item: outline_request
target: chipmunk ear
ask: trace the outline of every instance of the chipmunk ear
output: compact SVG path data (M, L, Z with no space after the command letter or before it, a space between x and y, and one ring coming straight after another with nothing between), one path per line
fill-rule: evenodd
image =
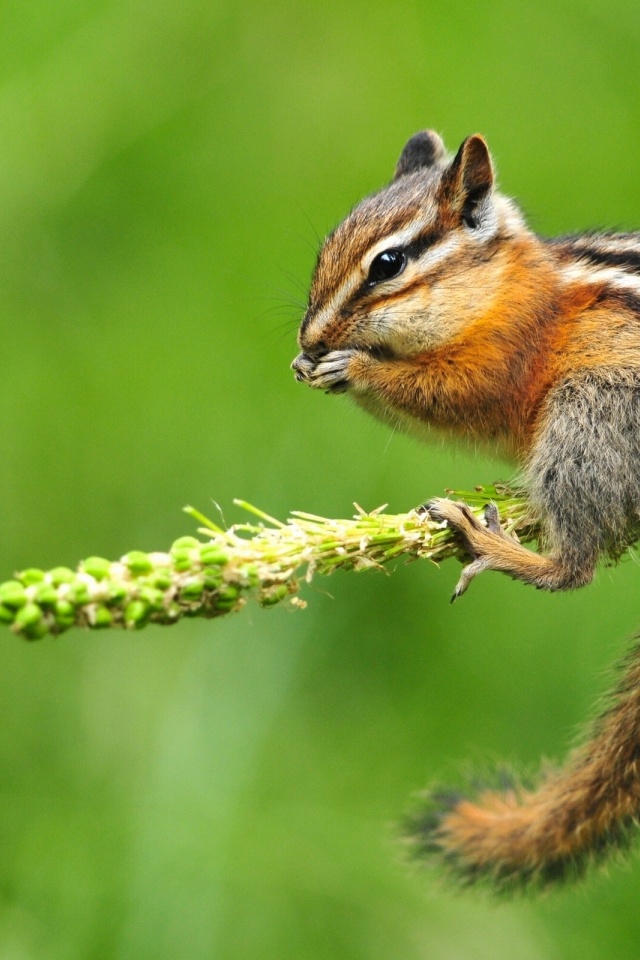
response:
M412 173L421 168L431 168L446 157L446 151L443 141L435 131L427 130L417 133L409 139L402 152L395 170L394 180L409 173Z
M470 226L475 226L482 205L493 187L494 175L492 160L486 143L482 136L477 134L469 137L464 141L443 177L442 186L444 193L455 212Z

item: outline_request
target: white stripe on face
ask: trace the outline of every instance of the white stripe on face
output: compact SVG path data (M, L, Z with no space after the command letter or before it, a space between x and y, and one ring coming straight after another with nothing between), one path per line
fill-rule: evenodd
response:
M304 338L320 339L325 325L333 319L341 306L358 288L362 281L359 271L354 272L344 281L330 299L312 319L304 331Z
M416 266L422 271L427 270L445 260L458 250L463 244L463 237L458 234L455 234L440 243L426 249L416 262Z

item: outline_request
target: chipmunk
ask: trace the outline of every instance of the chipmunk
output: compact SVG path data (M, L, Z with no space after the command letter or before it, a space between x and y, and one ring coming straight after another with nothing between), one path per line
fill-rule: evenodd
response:
M451 159L437 133L423 130L405 145L390 184L362 201L327 238L319 254L299 335L300 354L292 365L298 380L331 393L347 392L372 414L412 429L424 427L498 445L518 463L533 508L542 521L544 553L533 553L501 530L496 509L489 504L482 523L461 503L436 498L427 505L432 517L450 524L472 561L464 568L454 596L459 596L479 572L495 569L542 589L567 591L590 583L600 556L617 559L640 534L640 233L588 233L545 241L528 228L516 204L496 190L493 161L481 135L468 136ZM529 790L505 774L464 794L433 789L411 820L411 836L418 855L435 855L466 884L488 877L499 889L547 884L581 871L591 861L624 844L640 816L640 646L629 656L620 680L586 742L559 771L546 771L541 783Z

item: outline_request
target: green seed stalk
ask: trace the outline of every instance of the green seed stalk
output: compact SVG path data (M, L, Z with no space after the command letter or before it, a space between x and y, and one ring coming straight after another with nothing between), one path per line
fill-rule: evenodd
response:
M0 585L0 621L24 639L35 640L64 632L71 627L140 629L151 623L170 625L185 617L216 617L241 609L252 596L265 608L284 602L297 607L306 606L298 594L303 583L338 570L377 570L402 557L407 560L428 559L435 563L462 553L447 523L435 523L422 507L400 515L386 514L383 506L368 513L357 506L352 519L330 519L296 511L282 523L247 503L235 501L257 520L236 524L225 531L192 508L184 509L202 525L198 531L204 539L188 536L176 540L167 552L130 551L116 561L93 556L81 562L75 571L62 566L46 571L30 567ZM482 517L484 506L491 501L497 505L504 529L524 541L535 539L538 526L523 495L502 485L450 492L455 499L464 500L478 517Z

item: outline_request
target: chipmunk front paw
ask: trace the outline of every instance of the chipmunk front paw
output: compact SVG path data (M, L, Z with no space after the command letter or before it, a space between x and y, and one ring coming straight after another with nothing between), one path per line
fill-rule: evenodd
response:
M350 383L348 372L348 367L351 360L358 351L347 349L330 351L318 357L301 354L293 361L292 368L295 372L297 380L303 382L316 389L323 389L331 393L337 393L344 392L349 389Z

